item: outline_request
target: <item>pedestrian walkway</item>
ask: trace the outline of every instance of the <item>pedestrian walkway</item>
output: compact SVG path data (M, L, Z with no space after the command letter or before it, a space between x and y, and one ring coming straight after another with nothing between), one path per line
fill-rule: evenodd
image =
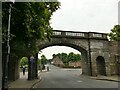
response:
M91 77L89 78L100 80L104 80L111 81L120 82L120 76L116 75L110 76L105 76L99 75L96 77Z
M20 78L17 80L12 82L8 85L9 89L10 90L14 88L22 88L26 90L30 90L33 86L41 80L41 77L39 72L38 77L40 79L31 80L27 80L28 76L28 73L26 71L25 75L22 75L22 72L20 72Z

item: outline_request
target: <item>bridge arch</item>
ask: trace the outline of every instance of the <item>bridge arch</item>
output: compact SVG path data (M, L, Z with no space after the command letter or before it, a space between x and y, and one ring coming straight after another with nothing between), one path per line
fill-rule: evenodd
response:
M97 71L98 75L106 75L106 69L105 60L103 56L98 56L96 59Z
M48 47L53 46L66 46L71 47L81 52L86 51L83 47L75 45L76 44L66 43L61 43L63 42L59 43L51 43L47 42L46 44L42 45L39 46L39 50L41 50Z
M74 43L66 42L57 42L53 43L47 42L46 44L45 42L42 46L42 44L39 46L39 50L41 50L51 46L67 46L77 50L81 53L81 58L82 70L82 74L86 75L90 75L90 70L88 60L88 53L87 55L88 52L85 47L76 45Z

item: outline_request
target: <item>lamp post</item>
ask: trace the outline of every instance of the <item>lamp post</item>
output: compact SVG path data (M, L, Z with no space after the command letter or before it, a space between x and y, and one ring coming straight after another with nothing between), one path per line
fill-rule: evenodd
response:
M16 1L12 0L8 0L9 4L9 12L8 25L7 38L7 51L6 62L4 64L4 68L2 82L2 88L3 90L6 89L4 90L8 89L8 65L10 53L10 41L9 43L10 39L10 24L11 16L11 12L12 4Z

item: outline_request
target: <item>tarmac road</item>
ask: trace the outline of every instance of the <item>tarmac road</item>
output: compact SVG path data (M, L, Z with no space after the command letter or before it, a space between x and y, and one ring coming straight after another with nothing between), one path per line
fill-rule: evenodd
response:
M50 66L50 71L46 72L42 72L41 74L42 78L42 81L38 83L35 87L36 88L118 88L118 82L109 81L99 80L91 79L85 76L81 75L81 71L82 73L81 69L65 69L61 68L51 65Z

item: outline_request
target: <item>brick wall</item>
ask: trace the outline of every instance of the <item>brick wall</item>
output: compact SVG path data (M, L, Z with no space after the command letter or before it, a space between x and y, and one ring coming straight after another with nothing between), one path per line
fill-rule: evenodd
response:
M76 62L71 62L70 60L69 65L70 66L77 67L81 67L81 62L80 61Z

